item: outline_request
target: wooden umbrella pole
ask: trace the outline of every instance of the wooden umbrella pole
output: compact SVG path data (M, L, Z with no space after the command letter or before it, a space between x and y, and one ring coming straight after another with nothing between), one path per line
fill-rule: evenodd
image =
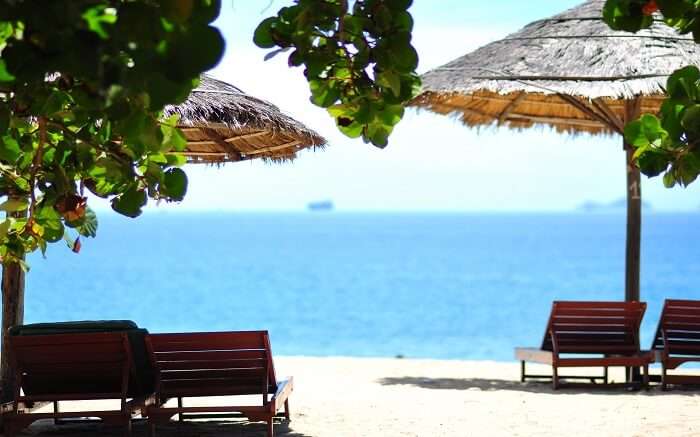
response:
M0 380L1 384L0 399L4 403L12 400L14 391L14 377L9 354L6 346L10 327L23 323L24 315L24 307L25 273L19 263L2 264L2 319L1 326L2 332L0 348ZM8 213L8 216L18 217L22 217L26 215L26 211L22 211L15 213Z
M626 150L627 178L627 228L625 280L625 301L640 301L640 277L641 243L642 207L641 184L640 170L636 165L633 157L634 151L633 147Z
M635 148L623 140L626 157L627 192L627 218L626 241L625 272L625 301L640 301L640 272L641 250L642 204L641 179L640 170L634 159ZM628 123L640 117L641 98L625 101L625 123ZM627 382L641 381L640 368L633 367L627 369L626 376ZM636 336L639 340L639 331Z
M626 155L627 193L627 225L625 281L625 301L640 301L640 270L641 248L642 202L641 179L640 171L634 160L635 149L632 145L624 142L624 148ZM625 108L625 122L628 123L639 118L641 98L626 101Z

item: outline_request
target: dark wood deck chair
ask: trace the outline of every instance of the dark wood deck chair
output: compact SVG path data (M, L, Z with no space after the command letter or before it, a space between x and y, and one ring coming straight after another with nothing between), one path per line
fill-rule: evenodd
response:
M267 423L267 436L273 437L273 419L283 407L285 419L290 420L288 397L294 387L292 378L282 381L276 379L269 339L267 331L150 334L146 339L156 372L156 404L147 409L151 435L155 435L157 424L165 423L177 413L179 421L189 418L245 417L252 421L263 421ZM235 397L231 400L233 404L216 406L184 406L184 398L212 396L236 396L241 395L258 395L261 399L260 405L235 405ZM178 399L177 407L164 407L168 399Z
M127 398L130 371L133 365L127 333L111 332L107 333L91 333L23 336L7 336L8 345L11 351L12 363L15 375L16 389L10 411L3 415L6 436L10 437L37 420L51 418L55 419L90 417L100 418L104 423L124 426L124 436L131 436L131 404ZM121 400L119 409L69 412L60 412L57 407L59 401L98 400L103 399ZM23 406L33 402L49 402L54 404L54 412L38 413L27 411Z
M661 363L662 367L661 383L662 389L666 389L669 384L700 384L700 375L669 375L667 371L676 369L681 365L688 362L700 362L700 300L676 300L666 299L651 348L655 355L656 361Z
M618 366L631 367L642 367L644 371L642 384L645 388L648 383L648 367L652 358L651 354L640 352L638 333L642 318L646 308L646 303L638 302L602 302L554 301L542 345L539 349L531 348L516 348L516 359L521 360L521 381L532 379L551 378L547 375L527 375L525 366L525 362L534 362L552 365L552 382L555 389L560 386L559 367L603 367L605 373L601 376L566 376L561 379L603 380L608 385L608 367Z

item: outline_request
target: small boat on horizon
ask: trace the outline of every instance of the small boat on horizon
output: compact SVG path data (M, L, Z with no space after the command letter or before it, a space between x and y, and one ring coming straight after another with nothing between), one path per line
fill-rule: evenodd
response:
M308 210L313 212L332 211L334 208L334 203L330 200L324 200L318 201L308 203L307 206Z

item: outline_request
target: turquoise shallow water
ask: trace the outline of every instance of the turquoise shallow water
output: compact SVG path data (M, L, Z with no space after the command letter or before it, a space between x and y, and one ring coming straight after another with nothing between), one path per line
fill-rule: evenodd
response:
M128 318L153 331L269 329L276 354L422 357L509 360L515 345L536 345L541 339L552 299L619 299L623 298L624 222L623 215L571 214L481 215L455 214L313 214L151 213L134 221L103 211L98 238L85 241L82 252L75 256L60 244L50 250L46 260L33 255L27 281L26 322L91 319ZM643 328L643 344L649 343L664 297L700 298L700 253L695 244L700 236L700 214L654 214L644 217L642 295L649 305Z

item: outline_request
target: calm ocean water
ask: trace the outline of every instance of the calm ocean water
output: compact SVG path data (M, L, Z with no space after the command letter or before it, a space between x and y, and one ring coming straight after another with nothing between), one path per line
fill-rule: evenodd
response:
M624 215L582 214L474 215L462 214L314 214L150 213L134 221L103 211L98 238L84 241L82 254L73 255L60 243L50 250L46 260L33 255L27 280L26 322L95 319L132 319L153 332L173 331L269 329L275 354L421 357L510 360L515 345L536 345L540 342L552 299L588 299L611 300L623 298ZM700 238L700 214L655 214L646 214L643 234L642 296L649 304L643 327L643 345L649 344L664 297L700 298L700 253L695 244Z

